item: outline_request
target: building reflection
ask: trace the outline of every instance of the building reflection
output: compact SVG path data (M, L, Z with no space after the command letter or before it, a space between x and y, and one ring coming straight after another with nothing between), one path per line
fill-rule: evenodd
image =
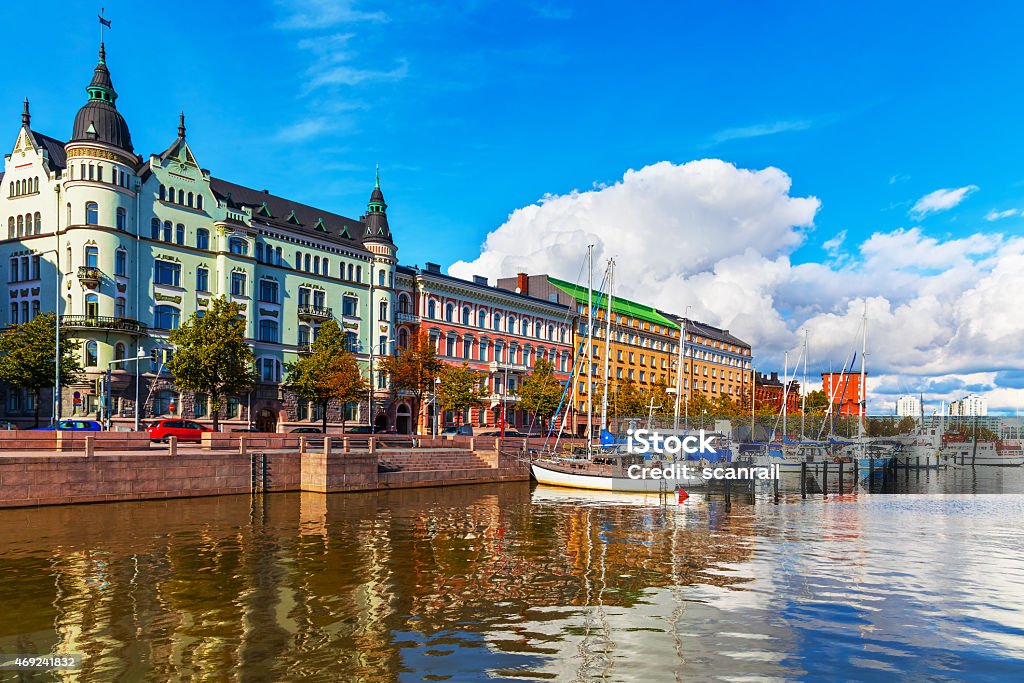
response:
M376 494L282 494L0 511L0 565L5 577L0 596L9 610L0 634L2 652L82 652L85 658L82 680L214 678L390 681L412 667L421 672L540 670L564 654L561 648L572 640L579 672L599 671L616 644L602 617L628 621L630 613L648 614L653 594L672 596L679 586L706 585L742 591L750 576L733 568L748 561L755 549L756 518L742 507L717 504L606 504L550 494L537 496L527 485L410 489ZM682 609L682 597L658 606L668 616Z

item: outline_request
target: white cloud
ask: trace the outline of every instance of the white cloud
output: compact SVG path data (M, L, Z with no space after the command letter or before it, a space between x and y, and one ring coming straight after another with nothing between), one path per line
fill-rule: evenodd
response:
M846 238L847 234L847 230L842 230L831 238L822 243L822 248L833 258L837 257L842 246Z
M920 219L930 214L945 211L953 208L959 204L970 194L980 189L977 185L969 185L958 188L947 188L936 190L921 197L912 207L910 213L915 219Z
M985 217L985 220L990 222L1013 216L1020 214L1020 210L1015 208L1012 208L1000 211L993 209L988 212Z
M713 134L710 139L710 144L714 145L734 140L766 136L789 132L803 131L813 127L814 122L810 120L784 120L772 122L763 123L742 127L738 127L721 130Z
M308 30L323 29L347 23L360 22L385 22L389 20L386 13L378 11L367 12L356 9L356 2L349 0L278 0L276 4L285 16L277 24L278 28L293 30Z
M779 169L745 170L714 158L677 165L664 161L626 174L616 184L545 198L511 212L506 222L489 234L477 259L451 265L452 275L510 276L518 272L545 273L576 280L590 243L600 264L608 257L616 258L616 293L681 314L689 304L692 316L727 329L753 344L757 365L763 369L781 368L782 352L799 346L803 329L809 330L812 368L838 367L860 341L858 333L865 299L869 318L869 369L874 383L898 376L904 385L922 384L930 377L971 377L979 373L1024 370L1024 318L1014 315L1024 283L1024 239L986 233L937 240L918 228L878 232L845 250L844 259L821 263L793 263L791 255L804 241L820 204L816 197L792 197L790 178ZM1008 400L1017 394L993 379L992 396ZM849 237L840 232L822 245L837 252ZM892 397L880 393L871 407L882 411ZM966 392L947 387L947 399ZM978 383L964 379L960 387Z

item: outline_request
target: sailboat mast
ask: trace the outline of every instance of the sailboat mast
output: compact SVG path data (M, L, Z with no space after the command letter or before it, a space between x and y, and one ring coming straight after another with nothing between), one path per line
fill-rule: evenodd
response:
M788 390L789 388L788 381L788 351L786 351L784 357L784 376L783 380L784 384L782 398L782 438L784 442L787 435Z
M614 259L609 259L607 269L606 287L607 305L606 314L604 359L603 368L603 390L601 412L601 428L606 429L608 424L607 420L608 404L608 395L610 368L611 338L611 323L613 296Z
M867 344L868 327L867 316L867 304L865 298L863 317L863 331L860 380L860 419L859 428L860 436L864 436L865 430L866 392L866 366Z
M687 306L684 315L680 328L680 338L678 346L678 356L676 366L676 392L674 404L674 420L673 429L677 432L679 428L680 406L681 396L683 388L683 382L682 378L684 370L685 349L688 314L691 306Z
M584 356L587 360L586 370L587 380L587 440L588 454L592 451L592 432L593 410L592 396L593 390L592 365L592 355L593 303L593 251L594 245L588 245L588 298L586 348Z
M803 354L803 374L801 390L801 440L805 439L805 424L806 406L807 384L807 362L808 340L808 332L805 327L805 334Z

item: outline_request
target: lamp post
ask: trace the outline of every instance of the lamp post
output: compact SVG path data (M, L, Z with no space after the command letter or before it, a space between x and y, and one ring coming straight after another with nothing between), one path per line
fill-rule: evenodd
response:
M54 253L57 273L55 280L55 307L54 311L55 319L55 381L52 404L51 424L55 426L58 422L61 402L61 381L60 319L61 287L63 280L63 273L60 268L59 249L59 241L58 247L35 254L35 256L41 257L50 253Z
M688 315L691 306L687 306L684 315L680 329L680 337L678 347L678 357L676 363L676 380L674 410L674 431L678 431L679 427L680 403L683 385L682 374L685 361L685 346Z
M432 435L435 439L438 435L439 419L439 413L437 405L438 392L439 392L441 381L440 377L435 377L434 382L434 391L432 404L433 410L433 426Z
M140 343L137 350L137 354L135 358L130 358L108 361L106 373L106 383L104 395L104 406L105 426L109 431L111 420L111 404L112 366L119 364L126 363L135 362L138 369L138 363L147 358ZM135 414L135 430L138 431L138 384L136 381L136 404L134 412Z

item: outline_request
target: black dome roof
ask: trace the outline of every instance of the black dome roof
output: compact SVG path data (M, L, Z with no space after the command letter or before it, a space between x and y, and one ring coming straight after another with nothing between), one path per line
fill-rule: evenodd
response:
M89 102L80 109L75 118L72 137L72 141L88 140L102 142L132 152L133 148L129 128L124 118L111 103L95 100Z
M94 70L94 75L87 89L89 100L79 111L75 118L71 141L93 141L105 143L133 153L133 147L128 126L124 118L116 109L117 94L114 88L109 71L105 63L105 49L101 43L99 54L99 60Z

